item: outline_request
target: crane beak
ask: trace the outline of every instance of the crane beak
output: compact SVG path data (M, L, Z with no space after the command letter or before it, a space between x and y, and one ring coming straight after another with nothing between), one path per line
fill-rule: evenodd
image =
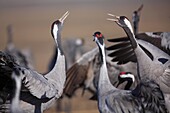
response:
M119 16L116 16L112 14L108 13L109 17L110 16L115 18L107 18L107 20L111 21L118 22L120 18Z
M69 14L69 11L68 11L58 20L62 23L63 23L65 19L66 19Z

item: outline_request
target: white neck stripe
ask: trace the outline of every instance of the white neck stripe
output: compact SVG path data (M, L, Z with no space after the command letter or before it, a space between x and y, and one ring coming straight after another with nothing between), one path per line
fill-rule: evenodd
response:
M53 34L56 41L57 39L57 34L58 30L59 30L57 25L55 24L54 23L53 30Z
M119 76L122 78L128 78L126 77L132 78L133 82L135 81L135 78L133 74L123 74Z
M124 20L126 24L132 33L133 33L133 30L130 22L128 22L130 21L125 18L125 20Z

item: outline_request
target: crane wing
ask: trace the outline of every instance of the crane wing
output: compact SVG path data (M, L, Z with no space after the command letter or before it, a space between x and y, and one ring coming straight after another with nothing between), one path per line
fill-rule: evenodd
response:
M22 83L25 88L29 90L25 90L28 91L34 96L40 99L47 98L52 98L56 96L58 92L58 91L55 87L53 83L54 82L49 81L51 80L44 77L44 76L40 74L35 71L34 71L28 69L22 68L23 73L24 73L22 77ZM25 91L24 89L23 91Z
M80 59L76 61L72 67L68 70L66 74L67 74L65 86L64 90L64 94L66 94L66 95L71 97L76 89L81 86L88 77L87 78L87 74L89 70L90 62L92 62L97 54L98 54L98 48L96 48L84 54L83 55Z
M120 37L122 38L118 38L110 39L107 41L117 43L109 47L107 47L108 52L109 51L113 51L109 53L111 54L108 54L108 56L112 57L112 61L115 62L117 62L117 64L126 64L128 62L133 61L131 62L136 62L137 60L136 61L136 57L135 55L131 44L129 39L126 37Z
M150 43L157 47L163 51L170 55L170 50L169 52L170 46L169 47L170 43L170 32L143 32L145 33L141 33L136 36L137 39L140 39Z
M114 52L112 52L107 56L109 56L113 58L112 61L117 62L119 63L117 64L124 64L130 61L134 62L138 61L136 59L135 53L134 55L133 49L131 45L130 40L126 37L120 37L122 38L118 38L110 39L107 41L117 43L111 46L107 47L107 50L110 51L112 50ZM169 54L169 50L164 48L164 47L161 46L161 36L162 32L149 32L151 33L145 32L147 33L141 33L136 36L137 40L137 41L142 49L143 49L148 56L153 60L156 54L158 55L156 56L160 56L162 55L158 53L160 52L156 52L156 50L151 50L151 48L147 46L150 44L145 44L148 42L157 47L166 53ZM160 59L161 61L163 60L161 59ZM163 61L165 61L164 58Z
M112 111L114 113L142 113L144 112L143 107L139 100L131 94L131 91L119 90L118 90L114 92L108 92L111 93L107 96L106 97L105 101L108 109L111 109L108 111Z
M157 77L155 81L158 82L158 83L162 89L163 92L169 94L170 92L169 88L170 86L170 82L169 84L170 78L170 67L168 66L165 70L164 72L161 76Z
M151 80L147 78L146 79L142 79L142 82L139 84L137 86L134 90L130 91L117 89L118 90L111 91L107 93L103 101L105 101L107 106L107 109L109 109L115 113L136 113L145 113L143 112L152 113L168 113L167 108L165 104L165 101L164 96L158 84L152 80Z

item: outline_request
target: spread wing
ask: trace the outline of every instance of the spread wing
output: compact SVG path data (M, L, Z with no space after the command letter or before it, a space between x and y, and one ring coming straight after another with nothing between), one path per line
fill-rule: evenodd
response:
M22 82L24 89L22 91L30 92L32 95L40 99L47 98L53 98L58 92L58 91L55 87L53 83L50 79L45 78L44 76L40 74L35 71L34 71L27 69L23 68L20 70L22 70L24 74L23 74L22 78Z
M73 64L73 66L68 70L66 74L67 74L65 86L64 90L64 94L66 94L68 96L72 96L74 91L82 85L87 78L88 80L88 76L87 75L90 69L90 62L91 64L98 53L98 48L96 48L84 54L83 55L80 59L75 62L75 64ZM92 74L91 76L93 76Z
M143 113L144 111L142 104L138 98L134 97L131 93L131 91L119 90L118 90L114 92L110 92L109 91L110 95L106 96L105 103L106 101L107 109L108 109L114 113Z
M115 44L111 46L110 45L107 49L108 51L112 51L108 56L112 57L112 61L117 62L119 63L117 64L124 64L130 61L135 62L137 61L136 58L135 54L134 54L132 46L130 40L126 37L122 37L120 38L116 38L107 40L110 42L114 42ZM147 49L146 49L145 45L147 44L139 43L139 40L142 40L144 42L148 42L153 45L157 47L166 53L169 54L169 50L162 46L161 44L163 37L162 33L163 34L168 34L165 32L148 32L144 33L141 33L136 36L138 42L140 46L151 59L153 59L153 57L152 52Z
M108 107L104 107L115 113L136 113L145 113L143 112L152 113L168 113L167 108L165 104L165 101L164 96L158 84L155 82L146 78L148 79L142 79L142 82L136 86L137 87L133 90L132 91L122 90L117 89L109 92L105 95L102 97L106 97L102 99L104 100L107 106Z
M120 38L110 39L107 41L117 43L113 45L108 47L107 48L108 51L114 51L109 53L111 54L108 54L108 56L112 57L112 61L115 62L117 62L117 64L125 64L130 61L134 62L138 61L136 59L136 57L133 50L130 40L126 37L122 37Z

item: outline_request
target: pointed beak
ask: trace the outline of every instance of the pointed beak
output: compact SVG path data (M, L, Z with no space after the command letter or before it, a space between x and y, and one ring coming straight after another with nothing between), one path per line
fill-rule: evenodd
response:
M107 20L111 21L118 22L120 18L119 16L116 16L112 14L108 13L109 17L110 16L115 18L107 18Z
M58 20L62 23L63 23L65 19L66 19L69 14L69 11L68 11Z

